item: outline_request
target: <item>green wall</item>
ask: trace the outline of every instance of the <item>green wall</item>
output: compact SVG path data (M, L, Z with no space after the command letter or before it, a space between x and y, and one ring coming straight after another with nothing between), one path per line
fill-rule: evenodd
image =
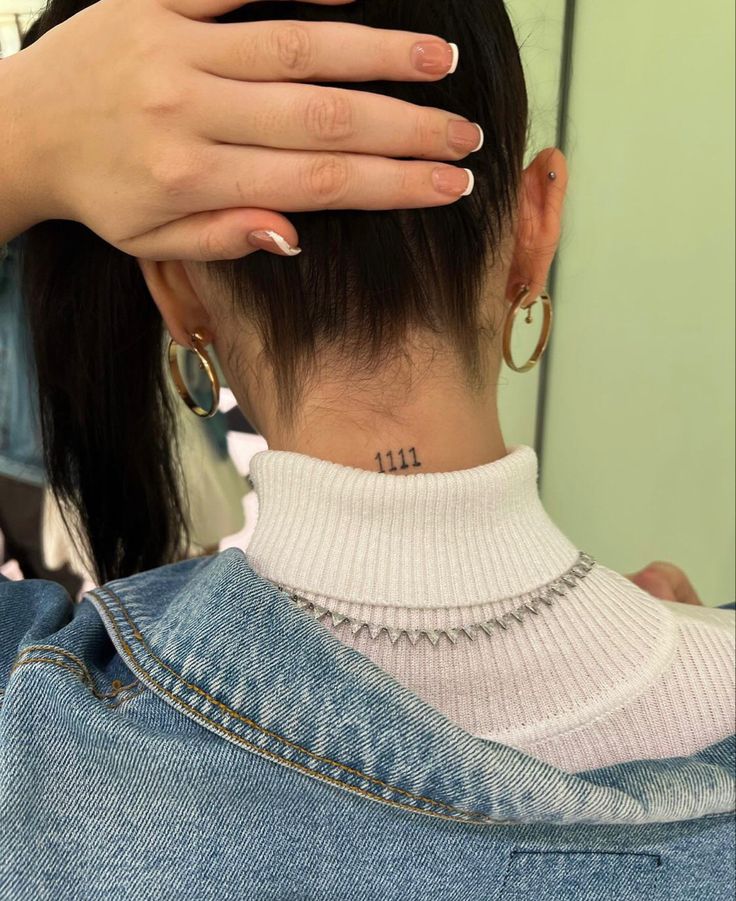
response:
M556 143L559 87L565 0L514 0L507 4L521 47L527 79L530 102L531 131L527 155L530 159L539 151ZM507 442L534 445L537 404L539 387L539 369L523 375L512 372L503 366L499 387L499 411ZM528 337L521 333L522 340L515 355L519 360L528 357L535 344L538 333L530 326Z
M572 178L555 298L557 319L551 355L543 452L543 496L550 513L580 546L613 567L628 572L654 559L672 560L686 570L708 604L720 604L734 600L734 4L729 0L670 0L666 5L630 0L579 0L575 35L568 149ZM558 17L557 4L548 4L551 16Z

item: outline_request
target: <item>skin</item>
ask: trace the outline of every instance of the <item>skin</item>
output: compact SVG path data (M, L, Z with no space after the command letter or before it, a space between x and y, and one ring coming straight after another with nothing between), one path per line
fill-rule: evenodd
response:
M305 391L296 421L287 426L278 412L274 384L262 357L262 348L252 328L222 312L230 307L214 288L204 267L180 261L141 263L143 273L173 339L186 347L195 330L213 342L241 408L274 449L290 451L376 472L376 452L382 452L381 464L388 471L386 449L394 448L395 462L399 464L398 448L403 448L410 468L396 471L397 478L419 472L455 471L494 462L507 454L497 408L497 385L501 362L500 334L487 345L487 378L481 390L471 388L453 351L419 334L410 337L402 355L378 377L356 378L336 360L326 360ZM529 306L545 286L559 241L568 177L566 161L557 149L543 151L524 173L516 223L496 270L489 273L482 303L489 321L498 325L521 284L533 287ZM629 577L639 587L660 599L696 605L703 604L683 571L671 563L655 562ZM415 448L422 468L415 468L408 448ZM238 368L228 366L227 360L239 360ZM547 176L551 170L558 174L554 182Z
M241 318L234 319L229 306L210 279L205 267L180 261L140 262L152 295L175 342L187 347L195 331L214 344L230 385L241 407L273 449L302 453L349 466L376 471L376 454L380 449L416 447L421 453L423 472L444 472L471 468L495 461L507 454L497 409L496 392L501 359L499 334L486 346L486 380L481 390L471 387L453 349L427 335L413 335L392 364L370 378L354 373L338 360L321 360L302 397L298 417L290 424L280 415L273 381L256 334ZM544 150L524 173L516 226L507 239L505 257L489 275L482 302L485 319L498 324L504 315L505 303L516 295L521 284L531 285L533 303L544 288L559 241L567 178L567 163L559 150ZM552 169L558 176L553 182L547 175ZM237 359L237 369L227 363Z
M382 209L438 206L456 202L468 183L451 163L464 158L480 140L480 131L450 112L416 107L386 97L295 82L390 80L436 81L448 75L453 53L443 38L328 23L213 23L212 18L254 0L102 0L53 29L30 47L0 62L0 109L4 110L0 139L0 244L43 220L55 218L80 221L119 249L141 258L204 260L239 258L260 249L280 254L285 251L261 234L272 229L294 248L299 238L283 212L333 208ZM444 61L432 74L417 68L429 47ZM460 182L448 192L438 189L438 174L452 172ZM351 0L313 0L326 6Z
M689 579L683 570L671 563L658 561L652 563L637 573L630 575L630 579L643 590L656 597L664 600L702 607L703 603Z

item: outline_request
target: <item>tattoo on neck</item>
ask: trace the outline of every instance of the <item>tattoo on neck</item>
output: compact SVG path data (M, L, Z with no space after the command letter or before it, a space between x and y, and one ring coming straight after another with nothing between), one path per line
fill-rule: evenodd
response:
M393 473L421 467L422 465L417 456L416 448L412 447L405 451L403 447L396 452L396 457L400 465L396 466L394 451L378 452L374 458L378 465L378 471L382 474Z

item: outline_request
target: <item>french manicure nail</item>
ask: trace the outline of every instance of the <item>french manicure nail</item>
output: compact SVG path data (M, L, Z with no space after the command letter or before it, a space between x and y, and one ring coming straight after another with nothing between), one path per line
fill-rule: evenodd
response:
M460 53L458 45L455 43L450 43L449 45L452 51L452 61L448 75L449 74L454 74L457 70L459 62Z
M438 41L426 41L415 44L412 50L412 63L415 69L423 73L433 75L442 75L451 74L456 70L459 57L459 51L456 44L450 44Z
M292 246L285 238L276 232L271 230L259 230L249 234L248 239L250 244L259 249L270 251L277 249L285 256L293 257L298 255L302 252L301 248Z
M478 151L483 147L485 139L483 130L479 125L461 120L451 120L448 126L448 143L450 147L463 153L474 153Z
M456 197L463 197L468 196L473 192L475 185L475 177L471 170L453 167L435 168L432 177L435 188L438 192Z

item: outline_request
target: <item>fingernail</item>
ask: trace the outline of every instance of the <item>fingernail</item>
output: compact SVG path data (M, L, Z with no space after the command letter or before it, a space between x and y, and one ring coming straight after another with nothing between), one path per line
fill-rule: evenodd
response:
M473 192L475 185L475 178L472 170L453 167L436 168L432 176L434 185L437 191L441 193L457 197L463 197L468 196Z
M457 68L459 57L459 50L456 44L450 44L438 41L427 41L415 44L412 50L412 63L415 69L426 74L441 75L452 74Z
M459 120L451 120L448 126L448 142L449 146L463 153L473 153L478 151L483 147L485 139L483 130L479 125Z
M301 248L290 245L283 236L274 231L268 230L256 231L249 234L248 240L251 245L257 248L273 252L276 249L286 256L293 257L298 255L302 252Z
M458 68L460 53L458 45L455 43L450 43L449 45L452 51L452 61L450 69L448 74L454 74Z

